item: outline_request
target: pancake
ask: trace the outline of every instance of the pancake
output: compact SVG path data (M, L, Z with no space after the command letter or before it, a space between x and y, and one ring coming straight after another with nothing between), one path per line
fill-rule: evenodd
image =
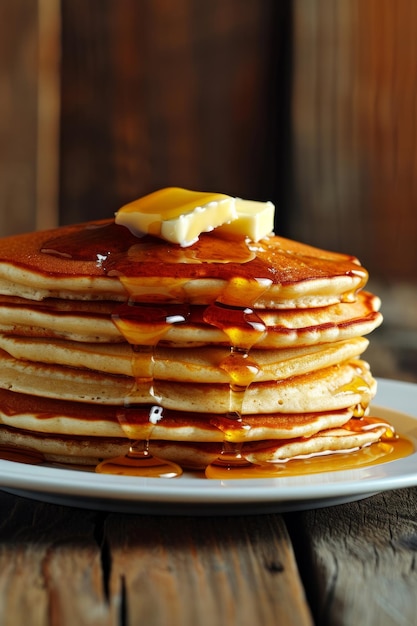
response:
M230 350L224 347L177 348L158 346L150 355L149 351L132 350L130 344L92 344L61 340L44 340L0 334L0 348L17 360L57 365L139 378L148 378L152 375L155 380L167 380L184 382L229 383L230 377L226 369L222 367L222 363L226 363ZM314 346L276 350L268 350L252 349L250 357L252 364L258 368L255 381L280 380L330 366L351 358L359 357L367 348L369 341L361 336L354 339Z
M53 297L81 300L126 300L127 294L142 302L182 301L186 303L207 305L217 301L238 306L247 306L255 300L258 308L309 308L329 305L349 298L367 282L367 273L355 257L321 250L305 244L274 236L250 245L244 240L233 243L214 234L202 235L194 245L184 249L149 236L138 238L112 220L65 227L52 230L7 237L0 240L0 294L38 300Z
M13 445L23 452L37 452L43 461L90 465L127 453L129 449L130 439L126 439L125 427L122 419L117 416L118 408L105 407L99 412L87 404L84 419L80 419L78 405L60 400L39 399L36 415L33 411L33 401L27 396L0 389L0 447ZM380 420L366 423L362 431L357 427L361 420L352 418L352 412L346 409L331 412L292 414L283 414L276 416L251 415L245 419L250 426L250 436L245 438L242 451L247 459L259 464L261 458L266 464L325 451L348 451L378 441L387 430L387 424ZM154 425L153 438L149 432L150 426L146 411L132 409L136 413L135 428L136 439L149 437L152 452L172 461L181 463L184 468L203 469L221 454L223 440L215 417L206 414L190 416L173 412L166 415L166 422Z
M93 405L86 405L81 417L78 404L73 402L39 397L34 411L33 399L28 395L0 389L0 423L12 428L51 435L66 435L70 433L76 436L115 438L125 437L127 431L134 431L136 439L146 439L152 430L154 439L171 441L194 442L223 442L223 432L218 427L220 417L216 414L202 413L190 413L179 411L165 411L165 418L153 424L149 421L149 407L132 407L123 409L117 406L105 406L99 408ZM351 409L339 409L334 411L293 414L267 415L257 414L245 416L245 423L251 426L244 438L245 441L260 441L266 439L308 437L322 430L342 426L347 423L352 416ZM241 440L243 433L236 428L231 439Z
M203 469L226 451L244 462L262 466L304 456L352 450L378 442L385 436L390 425L368 419L369 406L376 393L376 382L363 355L368 345L367 336L382 322L379 298L365 290L368 274L355 257L320 249L271 234L252 239L242 233L230 240L230 229L204 232L184 246L144 232L135 233L112 219L108 219L0 239L0 449L31 450L43 461L90 465L128 453L131 446L144 441L149 451L184 468Z
M22 462L47 462L79 466L94 467L103 461L129 454L129 441L124 438L108 438L88 436L55 435L46 437L40 434L2 426L0 430L0 448L9 452L14 449L20 452ZM313 454L351 452L380 441L388 427L383 424L361 433L353 433L347 429L331 429L308 438L281 441L248 443L243 446L242 451L246 458L256 465L266 464L270 465L304 456L315 456ZM184 469L203 470L220 456L222 449L222 442L196 442L149 440L149 450L152 455L180 464ZM375 457L384 455L378 450Z
M224 413L230 411L231 396L229 383L219 384L194 383L160 380L151 385L149 379L138 379L73 368L22 361L3 353L0 357L0 388L47 398L61 398L74 401L105 405L157 404L168 409L184 411ZM253 413L295 412L336 409L367 402L374 396L375 382L368 372L366 362L353 360L288 379L254 382L247 387L239 410L242 414ZM359 386L354 382L359 378L361 382Z
M117 314L118 306L111 302L80 301L49 299L41 302L31 301L16 297L0 296L0 332L28 337L61 338L75 341L120 343L126 341L112 320L112 316ZM267 332L258 343L259 348L279 348L289 346L302 346L341 340L368 334L381 324L380 300L372 294L361 291L353 302L341 302L321 308L294 310L258 310L257 314L267 328ZM204 322L204 308L194 306L189 309L189 316L186 323L169 326L161 341L165 344L188 347L218 344L229 346L229 339L223 331ZM131 323L135 323L134 317Z

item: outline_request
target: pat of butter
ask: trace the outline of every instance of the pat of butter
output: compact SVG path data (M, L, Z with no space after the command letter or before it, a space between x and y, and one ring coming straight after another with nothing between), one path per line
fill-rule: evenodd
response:
M127 204L117 211L115 218L116 223L126 226L133 234L140 236L144 234L154 235L181 246L186 247L195 243L202 232L208 232L237 218L235 207L235 199L225 194L214 193L196 192L180 188L171 187L160 190Z
M228 238L242 238L247 237L256 242L272 233L274 229L274 218L275 208L273 202L261 202L245 200L237 198L235 206L237 214L237 219L230 223L220 226L216 231L219 235Z

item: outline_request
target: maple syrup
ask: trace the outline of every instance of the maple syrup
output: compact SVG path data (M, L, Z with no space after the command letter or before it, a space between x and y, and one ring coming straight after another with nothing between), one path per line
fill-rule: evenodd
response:
M163 402L154 373L158 345L172 324L187 322L190 315L187 299L187 284L190 280L211 278L222 284L209 305L204 305L202 316L204 322L221 330L229 340L230 352L218 366L229 375L229 409L226 414L212 416L209 423L222 433L223 444L220 456L205 470L208 478L241 477L270 477L327 471L355 467L391 459L411 453L409 440L388 435L380 442L354 452L335 453L262 466L254 465L245 458L244 443L250 426L242 415L246 390L260 373L260 365L251 357L251 349L266 336L266 325L252 308L272 285L279 285L281 290L305 280L321 280L343 275L357 278L355 288L342 297L345 302L353 301L358 290L365 285L369 274L351 257L325 252L310 256L308 246L280 238L272 247L265 240L252 245L243 239L230 242L214 235L202 235L194 245L185 248L167 243L148 235L132 235L128 229L108 221L47 240L41 249L45 253L75 260L92 261L105 275L118 277L128 296L129 302L117 308L112 319L123 336L132 346L132 369L137 382L146 382L150 395L155 401L148 413L149 438L156 420L167 419L162 406ZM128 406L119 412L119 422L132 443L127 456L103 462L96 470L100 472L161 476L165 461L153 458L149 451L149 440L138 441L134 439L136 412ZM359 374L353 382L335 393L361 394L370 390ZM358 404L353 411L358 421L349 428L365 429L365 405ZM245 293L246 307L240 306ZM366 422L366 427L372 427L371 422ZM173 475L179 475L174 467Z
M404 458L412 454L416 450L411 440L404 436L392 434L382 437L381 441L349 451L333 451L295 458L285 461L260 465L245 463L244 454L241 453L241 463L234 462L226 456L222 464L221 457L209 465L205 472L206 478L221 480L230 479L281 478L357 469L368 467ZM392 433L392 427L386 429Z
M124 227L111 222L106 221L104 224L100 222L96 224L92 223L85 226L81 232L77 229L72 229L66 234L62 234L51 238L44 242L41 248L41 252L45 254L66 258L76 261L92 261L96 263L105 270L107 260L114 256L120 256L127 253L130 248L137 242L137 238L133 235Z
M258 363L250 357L250 349L266 335L266 326L260 317L250 308L225 305L220 302L216 302L205 310L203 317L204 321L220 329L228 336L230 345L230 353L219 363L219 368L226 372L229 378L229 409L226 415L212 418L210 422L224 434L223 446L220 457L211 464L221 468L248 466L252 464L242 457L240 440L244 438L250 427L242 418L243 406L246 390L256 378L261 369ZM210 474L211 468L209 465L206 469L206 475Z
M38 451L26 448L17 448L10 446L4 445L0 445L0 459L19 463L35 465L41 464L45 462L44 456Z
M349 276L355 278L356 284L351 296L367 283L368 273L353 257L334 253L324 253L319 256L318 251L304 244L281 238L268 239L252 244L243 239L231 242L212 233L202 234L196 243L187 248L165 242L150 235L136 236L123 226L115 224L113 220L103 220L98 222L68 228L60 234L42 242L40 249L44 257L57 257L74 261L92 262L87 271L96 275L118 276L132 287L135 281L139 285L148 281L155 289L159 283L180 281L185 282L191 279L217 279L224 282L224 288L220 300L227 304L241 303L240 295L244 292L247 306L252 306L265 290L272 285L278 285L285 291L286 287L306 281L329 279L339 276ZM33 259L32 264L38 263L40 273L47 264L40 259Z
M126 340L133 346L149 345L154 347L160 341L169 329L171 325L183 323L187 321L190 315L190 308L188 304L176 303L174 304L164 303L157 305L153 303L145 304L140 304L132 301L127 304L123 304L117 307L112 315L112 320Z
M413 444L407 439L396 434L394 428L385 420L375 417L351 418L342 428L358 433L367 431L377 427L384 427L385 431L378 443L347 451L329 451L324 453L320 452L292 459L262 464L252 464L245 456L245 449L241 441L237 443L228 443L227 436L220 457L214 460L205 470L206 477L218 479L227 478L251 478L288 476L329 471L335 471L350 468L393 460L411 454L414 449ZM263 447L268 448L268 442L264 441Z
M267 333L266 325L256 312L251 307L245 307L226 305L220 302L216 302L204 309L203 319L206 323L220 329L228 336L231 348L244 348L249 349L264 338ZM248 285L241 285L244 288Z
M167 460L156 457L149 452L149 441L134 442L130 447L129 452L125 455L104 461L96 466L95 471L98 473L118 475L127 475L156 478L174 478L180 476L183 472L182 468L177 464Z
M132 347L132 368L135 384L144 383L148 385L149 395L155 400L155 404L150 407L148 415L148 422L150 426L150 437L152 430L152 425L164 418L161 395L158 391L157 382L154 376L155 360L157 356L157 345L172 324L184 323L189 315L189 306L182 304L139 304L132 301L117 307L111 318L121 333ZM114 474L129 474L137 476L173 478L182 475L182 468L168 460L153 456L149 449L149 439L132 442L128 454L117 458L105 460L96 467L96 472ZM118 412L118 421L128 438L134 440L134 428L132 428L132 413L129 409L130 399L128 395L125 401L126 409Z

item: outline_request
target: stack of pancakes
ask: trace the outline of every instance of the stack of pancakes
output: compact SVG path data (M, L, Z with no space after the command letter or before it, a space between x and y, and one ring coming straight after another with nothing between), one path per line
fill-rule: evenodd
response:
M275 463L300 456L359 448L381 439L387 426L364 419L377 387L367 364L361 357L369 342L364 336L380 324L379 299L364 290L368 274L356 259L343 254L328 252L272 235L256 243L244 238L232 241L214 232L203 235L187 249L149 235L137 237L111 219L5 238L0 243L0 446L40 452L46 460L89 465L127 453L132 441L149 441L150 451L185 468L203 468L232 446L251 464Z

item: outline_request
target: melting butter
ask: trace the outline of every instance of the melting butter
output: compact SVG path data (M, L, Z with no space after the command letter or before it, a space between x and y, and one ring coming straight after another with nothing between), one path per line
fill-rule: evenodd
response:
M134 201L122 207L116 214L115 223L126 226L135 235L151 234L162 238L170 242L186 247L195 243L202 232L209 232L215 228L236 219L235 199L225 194L200 192L196 192L181 188L171 187L162 189Z
M162 189L134 201L122 207L116 214L115 220L117 224L125 226L136 236L150 234L187 248L197 241L201 233L214 231L222 237L235 239L247 237L256 242L272 233L274 225L274 205L270 202L259 202L245 200L218 193L197 192L175 187Z
M253 241L256 242L272 233L274 228L274 218L275 208L272 202L261 202L245 200L237 198L235 207L237 214L237 218L231 223L220 226L216 232L221 236L233 238L242 238L247 237Z

